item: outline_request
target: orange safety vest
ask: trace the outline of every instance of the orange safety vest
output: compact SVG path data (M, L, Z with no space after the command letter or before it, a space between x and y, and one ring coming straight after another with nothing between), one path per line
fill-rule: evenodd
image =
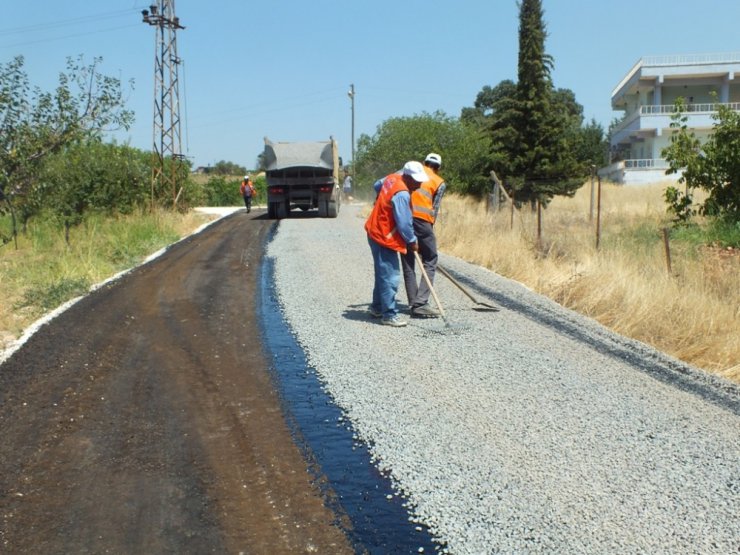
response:
M424 166L425 171L429 177L429 180L425 182L416 190L411 194L412 206L412 212L413 218L421 219L429 222L435 224L435 218L433 205L434 197L441 184L444 182L444 179L434 172L431 168Z
M240 189L240 190L243 197L247 189L249 189L252 196L254 196L255 192L254 186L253 185L251 181L252 180L248 181L243 180Z
M383 184L379 192L372 211L365 224L365 229L370 239L385 247L405 254L407 250L405 241L396 227L391 200L395 194L401 191L409 191L400 174L391 174L384 179Z

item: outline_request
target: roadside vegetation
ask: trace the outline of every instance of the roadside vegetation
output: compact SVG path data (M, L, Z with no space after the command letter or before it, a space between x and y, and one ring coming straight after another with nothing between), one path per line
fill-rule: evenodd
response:
M705 221L690 227L671 228L669 235L671 269L669 273L662 230L671 223L663 197L667 184L633 187L606 184L602 186L601 241L597 250L595 220L589 221L591 201L590 186L586 185L572 198L557 197L544 212L542 245L538 248L536 234L536 214L527 209L511 212L509 205L494 213L489 212L484 201L452 194L445 197L441 216L436 227L440 250L487 268L517 281L569 308L593 318L612 330L651 345L679 359L740 383L740 226L716 221Z
M91 286L139 263L150 254L174 242L209 220L208 216L192 212L186 214L161 210L154 211L141 210L114 217L91 213L86 216L80 224L71 230L71 240L67 244L58 224L53 218L34 218L18 239L18 248L3 248L0 252L0 281L2 285L2 302L0 306L0 346L18 337L30 323L72 298L86 294Z
M246 171L234 175L224 174L203 174L190 176L190 188L192 192L190 196L191 204L203 206L243 206L243 201L240 191L240 185L245 174L249 174L251 178L257 193L253 200L254 206L265 205L267 201L266 180L264 176Z

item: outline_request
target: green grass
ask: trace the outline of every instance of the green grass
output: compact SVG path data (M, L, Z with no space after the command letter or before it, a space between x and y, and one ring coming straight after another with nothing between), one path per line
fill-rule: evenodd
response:
M16 336L34 319L71 299L86 293L91 285L138 264L150 254L174 242L204 222L202 215L141 211L131 215L112 217L99 214L88 214L81 225L72 229L69 245L65 243L63 229L49 217L39 217L29 222L26 231L18 236L18 250L12 241L0 247L0 278L3 288L3 302L0 306L0 329Z
M22 300L13 306L17 309L30 308L32 313L39 314L50 311L59 306L68 300L85 294L89 289L91 284L87 278L63 278L53 283L34 285L26 290L23 294Z
M703 226L695 225L681 226L673 229L671 233L672 238L676 240L697 246L704 245L710 245L724 248L729 247L736 248L740 248L740 222L731 222L720 220L713 220Z

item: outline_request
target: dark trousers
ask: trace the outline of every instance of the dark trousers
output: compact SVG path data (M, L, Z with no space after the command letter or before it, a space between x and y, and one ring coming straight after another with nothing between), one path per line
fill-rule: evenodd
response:
M245 205L247 212L250 212L251 210L251 205L252 197L250 196L245 196L243 197L245 204Z
M406 254L401 256L403 275L408 302L410 308L416 308L427 303L431 292L422 276L418 280L415 271L416 258L413 251L409 250ZM438 258L436 239L432 224L424 220L414 218L413 222L414 230L418 240L419 252L425 271L433 284Z

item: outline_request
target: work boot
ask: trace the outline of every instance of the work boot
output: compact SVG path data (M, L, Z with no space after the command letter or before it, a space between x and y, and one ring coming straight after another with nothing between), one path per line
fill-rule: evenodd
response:
M389 318L384 318L381 320L381 324L394 327L404 327L408 324L397 316L394 316Z
M431 307L428 303L417 307L413 307L411 310L411 314L413 317L426 318L436 318L440 316L440 312L436 309Z

